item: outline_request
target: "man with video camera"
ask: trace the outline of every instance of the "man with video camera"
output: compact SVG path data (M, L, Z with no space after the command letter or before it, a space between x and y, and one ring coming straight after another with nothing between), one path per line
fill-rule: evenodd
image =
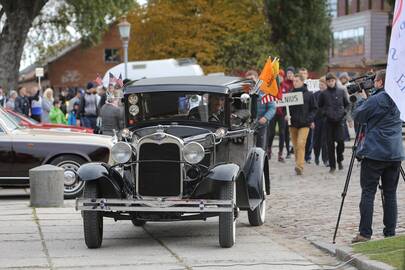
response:
M383 200L383 209L384 213L383 222L385 227L383 233L385 237L394 236L397 222L397 206L396 193L400 171L401 161L405 159L402 136L400 114L399 110L391 98L384 90L385 78L385 70L377 71L374 81L374 90L369 98L363 89L361 93L363 99L357 102L357 108L353 111L354 120L358 122L362 127L364 133L359 140L359 145L357 149L357 156L361 161L361 166L360 183L362 191L360 206L360 216L359 233L353 238L352 243L367 241L371 239L372 233L373 208L375 195L381 177Z

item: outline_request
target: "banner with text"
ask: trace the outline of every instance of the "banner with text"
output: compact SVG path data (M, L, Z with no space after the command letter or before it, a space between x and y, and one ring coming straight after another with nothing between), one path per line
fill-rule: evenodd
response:
M283 99L281 100L276 100L276 107L284 107L288 106L301 105L305 102L303 100L303 96L302 92L298 92L294 93L287 93L283 94Z
M390 42L390 46L387 64L385 88L387 92L395 102L401 113L401 119L405 122L405 5L405 0L397 0L396 2L392 25L392 32Z

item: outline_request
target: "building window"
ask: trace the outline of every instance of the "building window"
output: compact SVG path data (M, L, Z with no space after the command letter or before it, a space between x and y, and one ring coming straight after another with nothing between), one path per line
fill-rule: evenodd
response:
M338 1L336 0L328 0L327 4L327 8L330 16L334 18L337 17L338 11L337 13L338 9Z
M113 48L107 48L105 49L104 50L104 59L105 63L113 63L120 62L120 60L119 49Z
M364 55L364 33L365 35L364 27L358 27L360 28L351 29L333 33L333 56L336 57L354 56L359 55Z

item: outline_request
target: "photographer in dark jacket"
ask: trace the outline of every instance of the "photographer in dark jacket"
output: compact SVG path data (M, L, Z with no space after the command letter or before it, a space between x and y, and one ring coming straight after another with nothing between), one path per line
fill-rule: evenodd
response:
M356 108L353 113L354 120L360 124L365 124L365 135L364 140L360 145L357 152L357 156L361 158L361 168L360 181L362 192L360 206L360 216L359 233L352 241L352 243L366 241L370 239L372 235L372 229L373 207L375 194L381 177L383 197L384 198L383 207L384 214L383 218L384 228L383 233L385 237L394 236L397 222L397 205L396 192L399 179L401 161L405 159L402 136L402 122L400 118L400 112L396 105L384 89L385 77L385 70L376 73L374 81L374 86L376 90L368 99L363 90L362 95L364 99L359 101Z
M328 154L330 169L330 173L334 173L336 169L336 159L340 170L344 169L343 168L342 160L343 162L344 142L344 125L345 117L349 104L346 93L343 89L338 89L336 83L337 79L331 72L326 75L327 90L321 93L319 97L318 105L326 119L325 126L327 134L327 142ZM334 146L337 141L337 147ZM335 149L336 147L336 158L335 155Z
M294 88L291 93L301 92L303 95L304 104L302 105L291 106L290 108L291 124L289 129L294 149L296 165L295 170L298 176L303 174L304 167L305 147L310 127L314 127L314 119L317 109L315 99L312 92L309 91L304 83L304 77L300 74L295 74L293 80ZM288 115L286 118L288 121Z

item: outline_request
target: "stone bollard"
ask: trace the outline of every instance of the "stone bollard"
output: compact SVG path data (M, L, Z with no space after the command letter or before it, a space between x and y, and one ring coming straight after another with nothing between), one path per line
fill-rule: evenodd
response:
M30 190L30 201L31 207L63 207L64 191L64 169L51 165L43 165L29 170Z

